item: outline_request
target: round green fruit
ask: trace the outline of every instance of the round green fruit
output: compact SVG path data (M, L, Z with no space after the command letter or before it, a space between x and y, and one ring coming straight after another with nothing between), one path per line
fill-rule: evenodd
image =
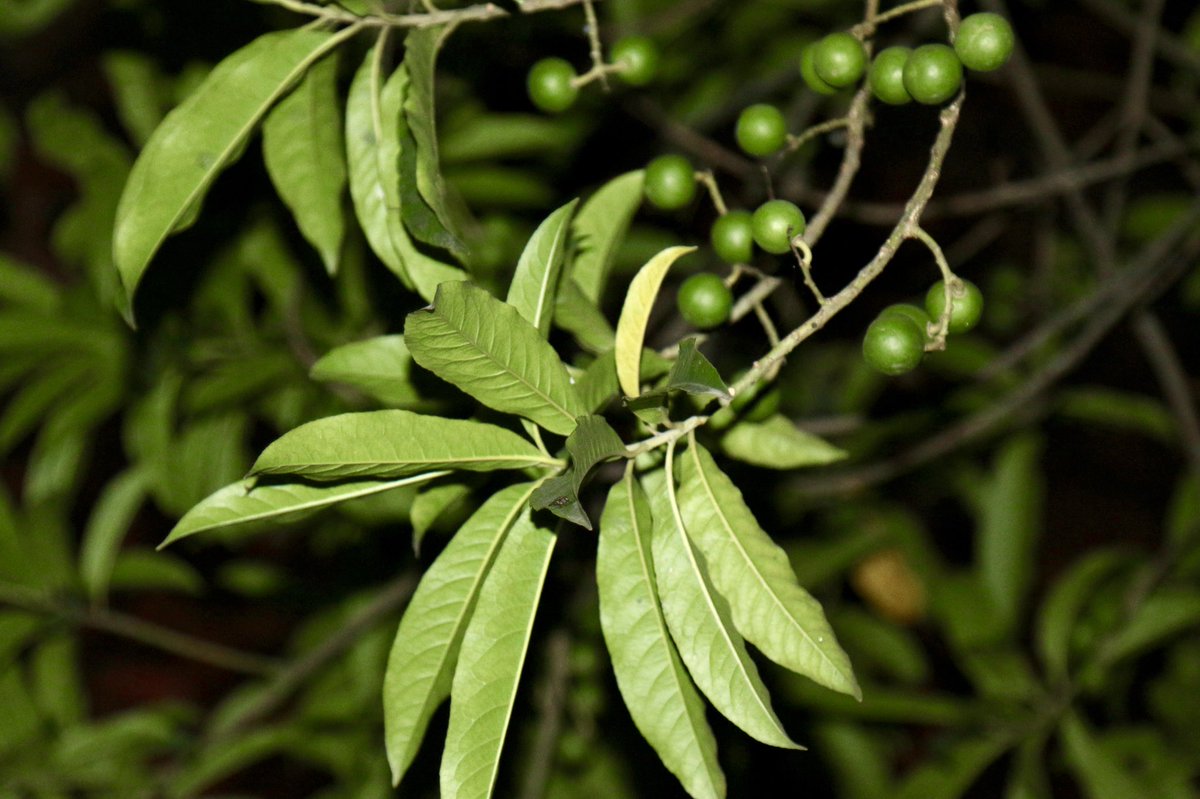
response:
M578 88L572 83L578 75L572 65L564 59L552 57L540 60L530 70L527 80L527 87L529 96L534 105L541 110L550 113L559 113L571 107L577 98Z
M644 36L628 36L616 42L611 49L611 59L613 63L620 66L621 70L617 73L620 79L629 85L642 86L649 84L657 74L660 58L659 50L652 40Z
M924 354L924 335L913 321L899 314L879 316L868 328L863 340L863 358L870 366L885 374L893 376L909 372L921 362Z
M912 52L909 48L896 46L887 48L877 54L870 68L868 79L872 92L876 98L889 105L902 105L911 102L912 98L904 84L904 72L905 66Z
M926 44L915 49L909 57L904 67L903 82L908 93L919 103L930 105L941 104L955 95L962 84L962 65L955 51L949 46L942 44Z
M761 157L767 156L779 150L787 139L787 125L782 113L774 106L767 104L757 104L748 107L740 114L736 127L736 138L743 151L752 156Z
M845 88L857 82L862 76L866 68L867 56L862 42L849 33L837 32L826 36L817 43L813 55L813 64L817 76L830 86L837 88Z
M915 305L904 303L898 303L887 307L879 314L879 318L891 315L897 315L909 319L914 322L922 333L923 337L927 339L928 330L932 320L929 314L923 309Z
M644 194L651 204L663 210L675 210L685 207L693 200L696 190L695 172L690 162L681 155L664 155L653 160L646 167L644 181Z
M710 239L715 252L725 262L731 264L746 264L752 259L754 242L753 227L753 215L747 210L733 210L719 217L713 225L710 234Z
M962 20L954 43L954 49L964 67L976 71L992 71L1004 65L1012 54L1015 44L1015 37L1011 26L1005 18L997 14L985 12L970 15Z
M959 290L953 293L948 329L950 333L958 334L967 332L976 326L982 315L984 302L982 294L978 287L972 282L960 279ZM939 319L945 307L945 281L938 281L929 290L926 296L925 307L931 318L935 321Z
M680 313L687 322L702 330L712 329L725 323L729 318L733 303L732 293L719 276L711 273L700 273L691 276L684 281L679 290L677 297L677 303Z
M814 59L816 43L805 48L800 58L800 70L802 78L808 87L819 94L826 95L833 95L839 90L825 81L817 74L814 64Z
M778 255L790 252L792 238L805 232L806 222L803 214L797 206L785 200L771 200L760 206L753 215L752 221L754 240L764 251Z

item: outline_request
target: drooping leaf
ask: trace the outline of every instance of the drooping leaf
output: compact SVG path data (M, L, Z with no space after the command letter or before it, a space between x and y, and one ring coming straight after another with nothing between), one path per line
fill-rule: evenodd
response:
M368 242L377 256L407 286L415 290L426 300L432 299L438 283L464 279L464 272L418 251L404 228L400 180L402 114L408 75L403 69L397 69L384 81L383 56L386 51L386 39L382 38L366 58L352 82L346 108L346 142L350 192L358 218Z
M446 187L441 175L435 109L435 68L438 51L450 30L444 26L412 28L406 36L404 66L411 78L404 104L404 118L415 148L415 185L424 201L433 212L448 240L446 246L460 258L465 252L460 235L456 232L453 215L450 210Z
M119 206L114 236L114 257L127 293L131 297L148 265L165 239L201 204L209 186L242 148L272 106L289 91L312 65L358 31L352 27L333 33L303 28L265 34L221 62L192 95L166 117L135 162Z
M521 484L504 489L487 500L462 527L423 576L400 623L388 661L383 692L386 749L394 784L398 784L415 756L431 715L449 694L459 649L486 577L502 545L518 518L528 519L527 503L535 484Z
M784 731L771 705L770 698L741 636L735 628L728 603L712 584L708 563L686 534L669 472L656 471L641 478L646 494L650 497L654 527L652 549L655 575L662 609L674 642L695 683L717 709L750 736L764 743L785 748L799 748Z
M283 474L297 475L316 480L334 480L359 477L394 478L425 472L448 469L475 471L557 466L560 462L544 455L525 439L505 429L479 422L425 416L402 410L383 410L339 415L312 421L286 433L266 448L250 470L253 475Z
M583 349L597 355L602 355L611 352L615 345L615 332L607 319L596 304L586 297L573 278L567 276L560 279L558 293L555 301L554 320L555 326L571 334Z
M689 338L680 343L678 355L668 375L666 389L676 390L699 396L714 397L725 399L729 398L728 388L718 372L708 359L697 349L695 338Z
M617 370L620 386L627 397L636 398L640 392L640 363L645 334L651 311L663 280L672 264L682 256L694 251L696 247L671 247L656 255L641 269L630 283L617 327L615 353Z
M683 454L677 506L684 530L703 555L715 587L729 600L733 621L742 634L772 660L831 689L857 697L862 697L848 658L839 645L819 603L799 585L784 551L762 530L733 482L721 471L706 449L692 442Z
M1114 635L1105 648L1105 656L1112 662L1139 654L1192 627L1200 625L1200 589L1181 586L1163 586L1143 600L1129 619Z
M593 525L579 502L579 492L588 474L597 463L627 454L624 443L603 417L591 415L580 417L577 426L567 439L566 446L570 456L570 467L567 472L543 483L533 494L531 505L535 510L548 509L556 515L591 530Z
M293 213L300 231L319 253L328 273L333 275L337 270L345 227L341 201L346 182L342 125L336 86L338 61L336 53L312 66L295 90L281 101L266 117L263 127L263 148L266 167L281 198Z
M555 299L566 248L570 220L579 200L573 200L552 213L538 228L530 239L519 260L508 291L507 303L511 305L544 336L548 337L555 308Z
M615 177L598 190L580 209L573 226L574 238L577 244L570 274L587 298L597 305L601 302L614 256L642 199L644 173L639 170Z
M502 750L508 731L538 606L556 540L556 534L534 522L528 509L516 520L480 590L478 603L467 626L453 678L450 717L440 774L442 799L487 799L493 795Z
M80 546L80 575L89 597L94 601L103 600L107 594L108 584L122 543L134 517L146 497L148 483L147 476L143 470L133 467L121 473L106 485L91 513Z
M638 729L694 799L719 799L725 796L725 779L717 760L716 743L705 717L703 702L689 678L668 631L659 602L651 545L653 526L649 502L629 465L623 479L610 490L601 520L596 568L601 624L620 692Z
M338 503L369 496L403 486L418 484L446 475L449 471L430 471L402 478L387 480L368 480L316 485L304 483L260 484L248 488L246 481L238 481L218 490L188 511L174 527L159 548L198 533L270 521L274 524L283 524Z
M1148 786L1142 784L1115 758L1105 749L1074 711L1069 711L1059 727L1064 759L1082 786L1088 799L1142 799L1156 794Z
M1056 681L1065 680L1069 675L1069 662L1072 634L1080 614L1099 585L1109 576L1128 563L1128 552L1110 548L1087 553L1055 581L1043 602L1037 617L1035 643L1047 676Z
M620 389L617 376L614 352L611 351L598 357L576 380L575 386L584 407L590 412L599 412L612 399L616 396Z
M102 55L102 63L113 97L117 113L126 132L140 146L144 145L161 122L168 99L166 81L154 59L143 53L130 50L111 50Z
M406 319L405 340L416 362L482 403L499 411L520 415L554 433L569 434L575 425L575 418L587 412L574 390L565 369L552 347L512 306L499 301L480 288L464 282L443 284L438 290L432 307L411 313Z
M980 504L977 567L984 586L990 594L998 614L997 623L1007 631L1016 630L1034 575L1037 539L1041 528L1043 481L1040 470L1041 446L1036 438L1025 436L1014 439L1003 448L997 458L994 472L983 489Z
M310 376L317 381L343 383L367 394L386 405L402 408L409 408L421 405L422 399L410 379L412 359L402 335L386 335L342 345L325 354L311 367Z
M846 458L849 453L817 436L800 429L787 417L777 414L760 423L742 422L735 425L722 436L720 443L722 451L731 458L760 467L784 470L830 464Z

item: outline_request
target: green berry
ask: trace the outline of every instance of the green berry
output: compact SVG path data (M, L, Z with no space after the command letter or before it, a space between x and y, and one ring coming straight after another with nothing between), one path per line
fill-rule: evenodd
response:
M962 20L954 44L954 49L964 66L975 71L992 71L1004 65L1012 54L1015 44L1015 37L1011 26L1005 18L997 14L984 12L970 15Z
M725 323L729 318L733 303L732 293L719 276L711 273L698 273L687 278L681 286L677 296L677 303L680 313L687 322L702 330L712 329Z
M870 68L868 82L875 97L888 105L902 105L911 102L912 98L904 84L904 72L905 66L912 51L908 48L899 46L886 48L877 54Z
M663 210L675 210L685 207L693 200L696 190L695 172L690 162L681 155L664 155L655 159L646 166L644 181L644 194L651 204Z
M962 78L962 64L952 47L942 44L926 44L915 49L909 57L904 68L903 83L909 94L919 103L930 105L941 104L955 95L961 86Z
M710 234L710 240L717 255L725 262L731 264L744 264L749 262L753 255L754 238L753 231L753 215L747 210L733 210L719 217L713 225Z
M782 147L787 137L787 129L786 122L781 112L774 106L767 104L755 104L744 109L738 119L736 127L736 138L743 151L752 156L762 157L772 154Z
M534 105L541 110L550 113L558 113L566 110L574 103L578 94L578 88L574 86L573 81L577 76L574 67L564 59L551 57L540 60L533 66L528 75L527 86L529 96Z
M796 205L784 200L772 200L763 204L755 211L752 220L754 240L764 251L778 255L790 252L792 238L803 233L806 226L804 215Z
M894 314L909 319L915 323L926 339L928 328L932 320L930 316L924 309L912 304L900 303L889 306L879 313L879 318Z
M981 318L984 304L982 293L975 284L967 280L959 279L959 289L953 292L948 331L957 334L964 333L974 328ZM925 307L931 318L936 321L940 318L945 306L945 281L938 281L929 290L926 296Z
M863 358L870 366L885 374L895 376L912 370L920 363L924 354L924 335L913 321L899 314L894 313L876 318L868 328L863 340Z
M823 95L831 95L836 93L838 89L830 85L817 74L814 64L814 56L816 48L816 44L806 47L802 53L800 61L800 72L805 83L814 91Z
M622 70L617 73L620 79L629 85L644 86L651 82L657 73L660 59L659 50L652 40L644 36L628 36L613 44L610 55L613 63L621 66Z
M867 61L866 52L861 41L848 33L838 32L826 36L817 43L813 55L813 65L817 75L827 84L835 88L845 88L857 82L862 76L865 70Z

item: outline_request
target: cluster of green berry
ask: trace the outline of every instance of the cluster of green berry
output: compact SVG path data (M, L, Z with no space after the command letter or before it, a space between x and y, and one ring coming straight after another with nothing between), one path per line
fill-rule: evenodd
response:
M793 239L805 231L806 221L803 213L796 205L785 200L771 200L762 204L752 213L746 210L730 210L721 215L712 226L710 236L714 250L720 258L730 264L747 264L752 258L755 244L768 253L779 255L790 251ZM655 207L665 210L677 210L691 203L696 193L697 175L691 163L683 156L672 154L657 157L645 168L644 191L646 199ZM712 329L728 321L733 302L731 291L719 277L711 273L695 274L685 281L677 295L680 312L686 321L700 329Z
M939 281L930 288L926 296L924 309L912 304L895 304L884 309L868 328L863 340L863 356L867 363L884 374L896 376L912 370L921 362L930 337L946 308L946 287L944 281ZM952 288L947 332L953 334L965 333L975 327L983 313L983 297L975 283L958 278Z
M628 85L643 86L651 82L657 73L660 57L659 50L652 40L643 36L630 36L615 42L610 52L611 62L580 76L570 62L558 57L543 58L534 64L527 76L527 90L532 103L546 113L560 113L571 107L577 99L580 88L603 74L613 73Z
M913 101L932 105L941 104L958 93L963 77L963 67L976 71L993 71L1007 62L1014 48L1014 34L1007 20L997 14L985 12L971 15L962 20L953 47L938 43L925 44L913 49L900 46L888 47L877 54L868 67L867 53L862 41L847 32L832 33L804 50L801 59L800 70L805 83L817 93L830 94L855 84L867 73L868 83L875 97L887 104L900 105Z

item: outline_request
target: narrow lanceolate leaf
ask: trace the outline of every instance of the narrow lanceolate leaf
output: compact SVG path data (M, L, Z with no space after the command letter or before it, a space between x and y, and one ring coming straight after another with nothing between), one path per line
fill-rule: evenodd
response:
M1111 547L1091 552L1083 556L1058 577L1048 592L1037 616L1035 645L1048 677L1055 681L1065 681L1070 674L1071 642L1079 617L1100 586L1107 578L1131 563L1131 552L1119 548Z
M289 431L266 448L250 470L252 475L289 474L316 480L335 480L360 477L395 478L435 470L458 469L477 471L561 466L561 462L544 455L522 437L502 428L478 422L426 416L402 410L382 410L369 412L349 413L316 420Z
M423 576L400 623L388 661L383 691L386 750L395 784L399 782L415 756L433 713L449 694L459 648L486 577L507 535L519 517L529 515L526 505L534 484L523 484L504 489L491 497L469 518Z
M1141 799L1145 797L1162 795L1134 775L1109 748L1105 747L1076 712L1070 711L1064 718L1059 729L1064 759L1084 790L1084 795L1090 799Z
M633 477L631 464L622 480L610 490L601 520L596 568L602 629L620 692L637 727L666 765L694 799L719 799L725 796L725 780L717 759L716 742L705 718L705 705L690 680L670 636L659 603L651 551L652 521L649 500Z
M406 407L421 404L422 398L411 381L412 359L402 335L388 335L345 344L326 353L311 367L310 376L319 381L344 383L375 398L384 404L396 407Z
M441 799L487 799L493 795L501 753L509 726L537 610L556 539L553 532L536 524L527 509L513 525L481 589L477 606L464 635L453 679L450 717L440 775Z
M790 739L773 710L768 693L746 648L744 640L735 628L728 603L712 584L704 557L690 541L685 531L672 482L668 477L672 458L669 449L668 470L650 473L643 478L643 485L651 500L654 530L652 541L653 563L662 610L673 640L695 683L719 711L753 738L767 744L787 748L801 748Z
M819 437L798 428L787 417L777 414L760 423L739 422L721 438L721 447L726 455L742 462L766 468L785 470L829 464L847 458L849 453Z
M554 323L558 328L571 334L583 349L596 355L602 355L611 352L615 344L615 331L596 303L585 296L575 281L569 276L565 276L560 279L558 292L555 300Z
M263 148L266 167L281 198L293 213L300 231L319 253L328 272L333 275L337 269L345 225L342 209L342 196L346 181L342 127L336 84L338 63L335 54L312 67L296 89L279 103L268 115L263 126Z
M728 388L713 365L697 348L695 339L689 338L680 344L678 356L668 376L666 389L683 391L692 395L715 397L725 399L729 398Z
M641 202L643 190L644 174L641 170L618 176L599 189L581 208L572 228L577 247L570 274L577 283L585 296L595 304L600 304L614 256L628 229L630 223Z
M128 296L132 294L154 254L170 234L197 209L217 175L235 158L270 108L289 91L313 64L358 31L352 27L333 33L301 29L265 34L221 62L186 100L162 121L135 163L119 205L114 236L114 258Z
M707 451L693 442L683 454L678 496L679 512L688 536L705 556L715 586L729 600L735 625L742 634L772 660L831 689L860 698L861 693L846 653L841 649L819 603L799 585L785 552L762 530L733 482L720 470Z
M260 484L248 489L246 481L238 481L220 489L196 505L183 516L159 547L160 549L183 538L207 531L254 525L265 522L280 524L292 521L318 510L346 501L376 494L404 486L424 483L450 473L442 469L391 480L366 480L324 485L301 483L277 484Z
M617 327L615 352L618 378L625 395L632 398L640 394L640 366L642 349L649 317L663 280L672 264L682 256L694 251L696 247L671 247L654 256L638 273L630 283Z
M508 292L507 301L546 338L549 333L553 316L559 278L565 254L570 220L579 200L573 200L550 215L536 230L521 255Z
M540 333L509 304L498 301L482 289L465 282L441 284L432 307L408 314L404 337L416 362L486 405L500 411L520 415L555 433L566 435L574 429L576 417L587 413L556 353Z
M436 127L435 94L435 68L438 51L450 30L445 26L410 29L405 39L404 66L410 78L410 85L404 102L404 116L414 150L415 186L420 196L434 214L443 234L434 243L439 243L444 237L448 248L458 256L465 254L460 235L456 232L446 186L441 174Z
M80 548L80 574L89 597L94 600L100 600L106 596L110 579L123 541L133 519L145 499L148 487L148 479L144 470L132 468L120 474L106 485L88 521Z
M533 495L530 505L536 510L549 508L555 515L591 530L592 525L579 500L579 493L588 474L594 466L603 461L626 455L624 443L602 416L589 415L580 418L575 429L567 439L566 445L570 458L570 467L567 472L543 483Z

